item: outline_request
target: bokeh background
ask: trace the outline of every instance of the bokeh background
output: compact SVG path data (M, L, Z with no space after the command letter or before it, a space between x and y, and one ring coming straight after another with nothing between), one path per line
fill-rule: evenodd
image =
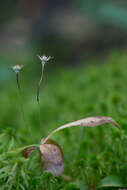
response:
M30 60L34 63L37 62L36 54L46 54L54 57L53 65L54 65L53 69L58 66L71 65L77 64L78 65L82 62L84 63L87 58L92 55L104 57L108 54L111 49L116 48L126 48L127 30L127 2L124 0L112 0L108 1L102 0L54 0L27 0L29 1L21 0L8 0L0 2L0 52L1 68L5 67L5 63L9 66L10 62L14 63L27 64ZM1 72L1 79L3 74Z

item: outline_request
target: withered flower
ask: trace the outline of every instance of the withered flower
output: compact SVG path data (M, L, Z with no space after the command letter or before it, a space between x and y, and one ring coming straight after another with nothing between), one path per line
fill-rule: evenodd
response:
M19 74L20 70L25 66L22 65L16 65L12 66L12 68L16 74Z
M49 61L52 57L50 56L44 56L46 55L39 56L38 54L39 59L40 59L42 64L44 64Z

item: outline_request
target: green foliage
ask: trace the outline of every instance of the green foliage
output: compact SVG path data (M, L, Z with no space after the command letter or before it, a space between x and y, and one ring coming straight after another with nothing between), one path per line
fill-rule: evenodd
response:
M0 138L0 189L3 190L10 189L8 190L19 189L25 190L27 189L32 190L45 189L54 190L61 189L65 190L72 189L87 189L90 187L97 187L104 178L111 176L116 176L115 180L120 181L123 186L127 187L127 127L127 85L127 58L126 54L115 52L112 56L107 59L104 64L92 65L91 66L73 69L66 68L63 70L56 71L55 78L51 75L46 74L43 86L40 93L40 102L41 116L42 134L40 134L38 118L38 110L36 100L36 88L33 92L32 79L29 81L31 85L22 82L25 78L21 80L25 111L25 115L27 122L31 129L31 134L32 138L28 135L21 117L18 101L18 93L14 82L8 88L1 92L0 97L1 112L0 125L0 129L1 133ZM86 128L74 128L71 130L67 129L56 134L52 137L61 145L65 155L65 167L64 176L57 178L46 172L42 171L38 151L35 151L30 158L24 159L21 154L21 147L34 143L40 143L40 136L44 137L49 134L52 130L65 123L73 121L90 116L97 116L100 115L111 116L120 124L121 130L119 131L113 127Z
M118 177L114 176L110 176L106 177L102 180L101 181L99 186L102 187L123 187L123 185Z

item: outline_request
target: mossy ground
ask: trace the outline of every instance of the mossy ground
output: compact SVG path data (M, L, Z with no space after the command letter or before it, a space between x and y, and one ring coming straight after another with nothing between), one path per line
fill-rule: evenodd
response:
M32 79L29 72L30 79L31 78L27 84L21 72L20 78L24 103L25 117L27 126L29 126L31 135L28 135L27 130L24 125L20 111L20 107L16 85L14 82L3 88L0 94L0 108L1 112L0 121L0 126L1 134L5 130L6 136L0 136L0 152L2 153L12 149L31 144L40 142L40 138L47 135L54 129L63 124L90 116L99 116L103 115L112 117L121 125L121 130L118 130L111 125L107 124L94 128L83 128L81 127L66 129L53 136L53 139L57 141L62 147L65 157L65 168L64 175L69 177L69 181L61 177L57 179L51 175L41 171L38 153L33 153L30 159L26 160L20 156L10 156L6 158L0 157L0 182L1 190L10 189L23 189L36 190L45 188L50 190L65 189L67 190L74 189L80 190L87 189L87 186L97 187L103 178L111 176L116 176L125 187L127 186L127 103L127 57L126 53L116 52L102 63L98 59L94 65L95 60L88 66L82 64L81 67L75 68L66 68L55 71L55 77L46 71L45 78L41 87L40 97L41 121L41 131L40 133L38 118L38 109L36 101L36 87L34 78ZM11 128L11 130L6 130L7 128ZM45 66L50 68L50 65Z

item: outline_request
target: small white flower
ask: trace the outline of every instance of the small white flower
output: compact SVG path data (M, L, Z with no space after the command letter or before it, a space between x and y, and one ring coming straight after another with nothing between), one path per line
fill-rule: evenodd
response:
M15 65L13 66L12 67L12 68L15 72L17 75L23 67L23 65Z
M40 59L42 64L44 64L49 61L52 57L50 56L44 56L46 55L39 56L38 54L39 59Z

